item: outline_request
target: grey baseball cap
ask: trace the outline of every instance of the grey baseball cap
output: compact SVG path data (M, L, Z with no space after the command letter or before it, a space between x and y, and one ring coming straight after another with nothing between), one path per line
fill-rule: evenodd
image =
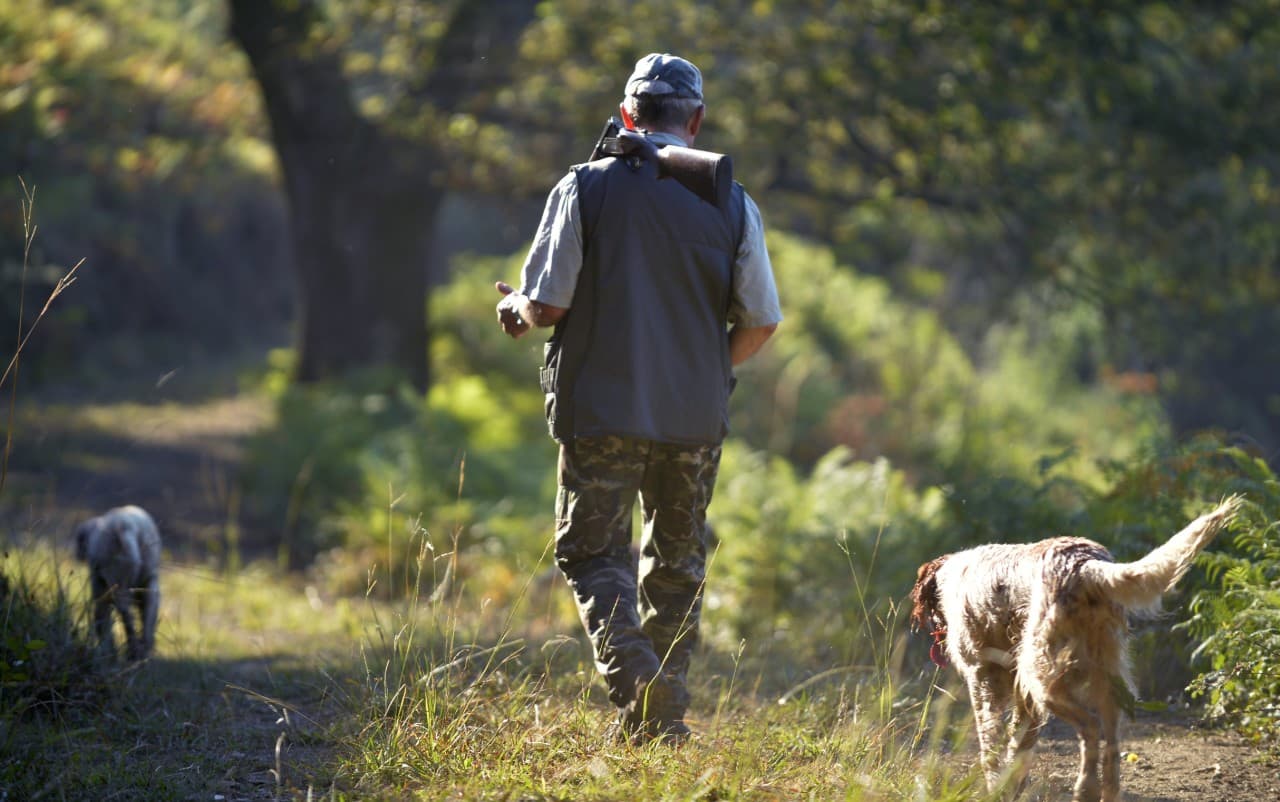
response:
M651 53L638 61L626 85L626 94L630 96L649 95L673 95L678 98L691 98L702 99L702 77L697 67L685 59L669 54Z

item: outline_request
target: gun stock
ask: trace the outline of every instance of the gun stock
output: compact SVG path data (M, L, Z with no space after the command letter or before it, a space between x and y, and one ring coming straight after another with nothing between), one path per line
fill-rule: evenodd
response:
M680 147L658 147L641 133L623 128L615 117L607 121L591 157L592 161L609 155L643 159L654 162L660 179L672 178L703 200L721 209L727 208L733 183L731 158L726 155L697 149Z
M727 208L732 184L732 163L729 156L697 149L680 147L664 147L656 150L657 154L656 161L660 178L673 178L704 200L721 209Z

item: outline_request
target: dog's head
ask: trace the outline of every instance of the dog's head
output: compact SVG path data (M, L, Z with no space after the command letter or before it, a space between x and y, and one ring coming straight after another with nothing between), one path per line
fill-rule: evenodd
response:
M936 574L948 557L943 556L921 565L918 570L917 579L911 593L911 597L913 605L910 619L912 631L934 632L940 628L945 629L945 623L940 610L939 592Z

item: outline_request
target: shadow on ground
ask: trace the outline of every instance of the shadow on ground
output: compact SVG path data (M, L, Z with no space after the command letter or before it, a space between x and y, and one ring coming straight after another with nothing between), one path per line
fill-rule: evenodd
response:
M0 789L11 799L89 799L94 798L263 800L305 798L307 792L329 788L331 778L317 774L332 763L334 746L324 721L330 683L314 663L307 667L296 656L280 654L236 660L153 658L143 663L103 672L96 680L96 693L78 693L76 702L41 701L25 705L13 686L0 695L0 742L7 757L0 769Z

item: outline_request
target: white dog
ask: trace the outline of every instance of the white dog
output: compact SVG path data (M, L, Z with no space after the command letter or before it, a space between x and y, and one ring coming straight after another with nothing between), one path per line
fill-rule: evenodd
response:
M150 515L139 506L123 506L81 523L75 530L75 557L89 565L95 628L102 648L113 655L115 648L112 636L112 605L120 613L126 631L128 660L139 660L150 654L154 647L156 622L160 596L158 575L161 547L159 531ZM132 609L137 606L142 632L135 628Z
M1080 537L1059 537L1021 545L985 545L938 558L921 566L913 592L912 628L929 630L936 640L930 655L942 666L950 659L966 681L976 719L981 760L989 791L994 792L1006 781L1015 794L1023 787L1030 765L1030 752L1047 717L1054 714L1074 727L1079 737L1081 761L1073 798L1077 802L1114 802L1119 799L1118 714L1132 693L1128 651L1127 612L1151 612L1238 508L1242 499L1233 496L1136 562L1117 564L1102 545ZM1101 784L1097 772L1100 736L1107 741L1101 762ZM1013 701L1013 713L1006 731L1002 717ZM1001 749L1009 766L1001 769Z

